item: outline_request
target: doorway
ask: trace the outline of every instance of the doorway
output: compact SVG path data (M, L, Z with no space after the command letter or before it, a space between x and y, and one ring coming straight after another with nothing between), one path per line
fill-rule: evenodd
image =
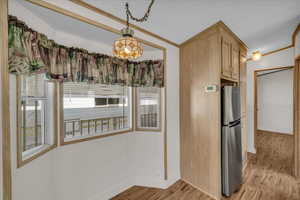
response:
M290 175L294 175L295 163L295 152L294 154L295 137L293 120L294 116L294 103L293 105L294 89L293 83L294 77L294 67L290 66L291 67L280 67L257 70L254 73L255 92L254 97L254 142L257 153L256 154L258 159L264 167L269 168L278 172Z

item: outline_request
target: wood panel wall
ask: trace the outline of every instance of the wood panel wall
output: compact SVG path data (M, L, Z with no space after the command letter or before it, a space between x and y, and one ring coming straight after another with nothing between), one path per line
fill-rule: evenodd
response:
M9 96L9 83L8 60L8 4L8 0L2 0L0 4L0 58L1 90L1 94L2 98L1 103L1 113L2 117L1 126L2 128L0 136L2 136L2 148L3 170L3 192L2 196L3 200L12 200L12 188L11 165L11 152L10 131Z
M180 51L180 59L181 65L180 69L181 81L180 95L181 115L181 173L182 179L218 200L221 194L221 133L220 135L221 124L220 91L213 93L205 93L205 86L212 84L220 86L221 61L220 52L216 49L221 49L221 39L217 29L212 29L207 31L202 35L193 39L181 46Z
M296 60L295 59L294 76L294 124L293 122L294 128L294 135L295 149L294 153L295 157L294 170L294 175L298 178L300 178L300 108L299 110L300 104L300 79L299 81L300 73L300 58Z
M247 52L245 51L240 51L240 80L241 108L241 117L242 137L242 147L244 163L245 165L247 158L247 67L246 59L247 61Z

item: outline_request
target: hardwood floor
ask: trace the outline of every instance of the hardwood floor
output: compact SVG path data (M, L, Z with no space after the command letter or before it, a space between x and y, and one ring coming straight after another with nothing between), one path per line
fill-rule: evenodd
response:
M300 200L300 181L291 176L293 165L293 137L277 134L272 134L264 132L257 134L256 140L257 156L250 154L248 160L248 164L244 172L243 179L243 184L239 191L229 198L224 198L224 200ZM113 200L213 200L210 197L181 180L180 180L166 190L160 189L135 186L120 194L111 199Z

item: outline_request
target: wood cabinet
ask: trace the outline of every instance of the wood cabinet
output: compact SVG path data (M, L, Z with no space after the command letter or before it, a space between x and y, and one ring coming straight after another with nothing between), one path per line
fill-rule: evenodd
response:
M232 77L231 72L232 74L231 59L231 46L230 42L223 38L222 39L222 56L221 54L222 60L222 75L225 77L230 78Z
M241 49L246 49L245 45L234 35L224 23L220 22L187 41L180 46L180 135L181 175L183 180L205 192L216 199L221 199L221 107L221 92L220 88L222 79L225 79L237 85L240 78L240 53ZM205 88L211 85L217 86L218 90L214 92L206 92ZM246 82L245 71L242 71L244 79ZM246 96L244 92L242 96Z
M240 73L240 50L239 46L232 45L231 52L232 53L231 56L232 59L230 60L232 61L231 64L232 68L231 69L232 71L231 76L232 74L231 78L235 81L239 81Z
M222 48L221 52L222 62L222 76L223 78L238 82L239 80L240 54L240 47L234 43L236 43L237 42L232 42L233 39L227 39L226 36L222 36Z

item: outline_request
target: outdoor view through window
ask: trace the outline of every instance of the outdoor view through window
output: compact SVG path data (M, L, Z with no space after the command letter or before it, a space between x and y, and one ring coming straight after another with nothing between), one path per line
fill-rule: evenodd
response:
M23 154L22 155L23 160L38 152L42 151L46 147L53 144L53 131L51 130L53 126L53 120L51 116L53 113L53 102L51 88L53 88L53 84L48 82L45 78L45 74L38 74L36 75L28 75L20 76L20 116L21 122L20 126L21 128L20 132L22 140L21 146Z
M64 83L64 96L63 100L64 110L64 137L65 141L89 137L92 136L108 134L127 130L131 128L131 90L129 87L81 83Z

